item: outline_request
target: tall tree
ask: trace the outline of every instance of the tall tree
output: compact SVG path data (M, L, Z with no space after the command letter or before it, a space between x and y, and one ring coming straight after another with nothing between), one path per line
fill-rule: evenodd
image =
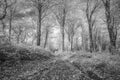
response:
M9 4L8 10L9 22L9 40L11 43L11 38L12 26L12 21L14 17L14 15L16 11L16 5L15 5L17 1L15 0L9 0L8 4Z
M57 4L59 5L55 6L55 11L53 11L56 17L59 24L60 24L60 28L62 37L62 51L64 51L65 47L65 42L64 44L65 36L65 30L64 32L65 28L66 19L69 7L68 4L69 4L69 0L58 0L60 1L56 0L58 1Z
M74 18L70 19L67 19L66 23L67 22L66 24L68 24L67 29L64 30L67 32L69 43L70 41L71 47L71 52L73 49L73 42L74 44L73 40L74 42L74 37L76 32L79 27L79 25L77 25L78 19L72 19Z
M12 31L13 29L15 36L16 34L16 40L17 44L19 44L21 40L20 38L22 34L23 37L22 33L24 32L23 26L24 27L23 25L17 25L14 27L12 27Z
M90 52L93 52L94 51L94 47L93 36L93 32L92 34L93 30L92 32L93 28L93 27L95 23L96 19L95 20L95 15L94 15L100 6L100 1L98 0L87 0L86 5L86 15L89 29L89 34L90 44L89 48L90 46Z
M102 50L102 39L101 41L102 38L101 27L97 26L97 24L95 24L95 26L93 28L93 35L94 47L94 51L98 51L101 52Z
M50 32L51 25L49 23L47 26L46 24L45 31L45 38L44 47L45 49L47 45Z
M84 51L88 49L88 36L85 26L83 25L83 21L81 25L80 23L81 30L81 34L82 42L81 40L82 44L82 50Z
M37 33L37 45L40 46L41 44L41 30L42 28L41 29L42 21L45 17L47 15L47 11L53 6L52 3L52 1L50 0L31 0L33 3L38 12L38 20Z
M107 27L109 35L110 41L110 53L111 51L112 50L116 48L116 46L117 32L117 29L115 25L115 18L111 11L112 6L111 5L111 0L102 0L103 4L104 4L105 12L106 19Z

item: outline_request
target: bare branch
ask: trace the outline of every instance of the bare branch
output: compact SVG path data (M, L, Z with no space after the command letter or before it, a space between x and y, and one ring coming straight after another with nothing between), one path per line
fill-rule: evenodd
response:
M8 4L7 5L7 0L4 0L4 4L2 4L6 7L3 8L3 13L1 17L0 15L0 20L4 19L6 17Z
M91 15L90 13L90 19L91 19L93 15L99 7L100 4L98 0L97 1L94 6L91 12L90 11Z

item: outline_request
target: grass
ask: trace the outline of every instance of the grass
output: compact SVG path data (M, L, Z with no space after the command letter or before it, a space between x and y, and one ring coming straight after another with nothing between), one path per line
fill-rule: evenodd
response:
M79 65L77 66L81 67L86 71L90 71L97 75L99 77L101 77L105 80L120 80L120 56L118 54L114 55L112 55L108 53L91 53L93 54L89 53L83 53L82 55L82 52L80 52L76 54L70 57L72 58L68 59L72 64L73 62L73 65Z
M0 53L1 57L0 58L1 62L0 67L0 80L120 80L120 57L118 54L114 55L112 55L108 53L91 53L79 51L74 53L69 51L64 52L60 52L52 53L47 50L37 47L21 45L5 45L0 47Z

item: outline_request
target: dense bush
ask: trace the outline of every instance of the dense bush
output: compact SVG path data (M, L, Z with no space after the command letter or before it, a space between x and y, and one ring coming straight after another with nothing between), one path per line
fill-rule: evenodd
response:
M4 46L0 46L0 62L2 63L6 61L16 60L14 61L22 60L20 61L25 60L47 60L51 58L52 57L54 56L49 52L41 49L35 49L35 51L32 47L31 49L26 47L17 46L13 45L2 45Z

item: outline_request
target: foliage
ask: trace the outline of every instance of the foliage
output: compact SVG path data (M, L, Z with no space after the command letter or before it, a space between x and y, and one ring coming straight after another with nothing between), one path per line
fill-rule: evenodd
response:
M1 63L3 63L7 61L16 60L22 60L20 61L24 60L22 61L27 60L46 60L51 58L52 57L53 57L51 53L43 50L35 50L31 48L32 49L28 49L22 46L23 47L8 44L6 46L5 44L1 46L0 51L0 56L1 54L0 59Z

